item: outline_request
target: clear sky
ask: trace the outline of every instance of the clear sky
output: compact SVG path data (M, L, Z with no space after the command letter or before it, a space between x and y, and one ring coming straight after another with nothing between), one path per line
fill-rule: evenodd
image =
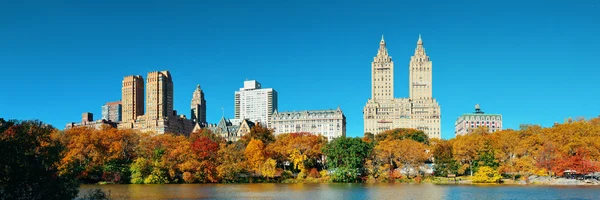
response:
M279 110L334 109L339 105L347 117L347 136L363 136L362 110L370 94L371 62L377 51L380 38L384 33L389 51L395 62L395 97L408 97L408 63L416 45L418 34L422 34L426 50L433 62L433 94L442 107L442 138L454 138L454 122L459 115L473 111L475 103L480 103L484 112L503 114L505 128L518 128L520 124L539 124L547 127L568 117L595 117L600 115L600 3L596 1L443 1L324 1L320 0L288 1L59 1L1 1L0 6L0 61L1 77L0 117L12 119L39 119L62 129L70 121L80 121L82 112L92 112L100 119L102 103L121 99L121 79L127 75L147 75L148 71L169 70L174 78L175 109L189 117L190 101L196 85L201 84L206 96L208 122L217 123L224 107L225 117L233 118L234 92L242 87L244 79L256 79L265 87L272 87L279 92Z

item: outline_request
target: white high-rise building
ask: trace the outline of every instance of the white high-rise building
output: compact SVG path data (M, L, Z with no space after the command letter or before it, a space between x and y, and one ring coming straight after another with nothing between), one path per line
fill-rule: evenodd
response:
M432 95L432 63L423 46L423 41L419 35L414 54L411 58L408 66L409 78L409 98L394 98L394 63L387 50L386 43L382 37L380 44L379 50L372 63L372 96L367 102L363 110L364 118L364 131L376 134L395 128L412 128L421 130L431 138L441 138L441 109L437 101Z
M251 121L255 123L259 123L265 126L270 127L270 120L274 111L277 110L277 93L274 89L270 88L261 88L261 84L255 80L248 80L244 82L244 87L239 90L235 92L235 119L246 119Z

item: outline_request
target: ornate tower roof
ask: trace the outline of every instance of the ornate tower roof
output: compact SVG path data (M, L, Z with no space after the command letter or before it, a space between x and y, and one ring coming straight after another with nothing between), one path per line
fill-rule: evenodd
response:
M377 56L375 57L374 62L391 61L391 57L389 56L388 52L384 38L383 34L380 42L380 46L378 50Z
M415 56L422 55L426 56L425 50L423 46L423 42L420 33L419 36L417 43L417 46L415 50L415 54L414 54Z

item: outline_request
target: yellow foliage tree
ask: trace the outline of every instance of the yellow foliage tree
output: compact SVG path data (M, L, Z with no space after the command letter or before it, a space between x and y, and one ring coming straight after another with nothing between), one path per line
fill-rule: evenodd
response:
M294 168L299 170L302 172L306 173L304 165L304 162L307 158L307 156L301 153L300 150L296 149L294 149L290 155L289 158L294 164Z
M275 176L276 170L276 162L274 159L268 158L262 165L261 170L261 174L265 177L269 178L273 178Z
M474 183L499 183L502 177L498 171L493 169L493 168L486 166L484 166L479 168L479 169L475 174L472 180L473 180Z
M429 156L426 151L427 146L425 144L409 139L405 139L397 142L397 147L396 151L397 155L396 159L398 166L404 168L407 174L405 176L410 177L409 171L414 170L418 171L419 167L429 158Z
M251 139L245 150L244 154L247 160L247 163L248 167L252 172L257 173L261 171L260 168L262 164L263 164L265 160L265 156L264 149L265 147L262 141L257 139Z

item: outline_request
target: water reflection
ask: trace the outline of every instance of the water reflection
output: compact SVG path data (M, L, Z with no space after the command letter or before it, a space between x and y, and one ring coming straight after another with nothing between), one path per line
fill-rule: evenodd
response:
M600 199L599 187L562 187L540 186L480 186L458 185L408 184L388 184L384 183L374 184L352 184L337 183L333 184L202 184L158 185L82 185L81 194L93 188L100 188L111 193L111 197L115 199L242 199L313 199L317 200L334 199L453 199Z

